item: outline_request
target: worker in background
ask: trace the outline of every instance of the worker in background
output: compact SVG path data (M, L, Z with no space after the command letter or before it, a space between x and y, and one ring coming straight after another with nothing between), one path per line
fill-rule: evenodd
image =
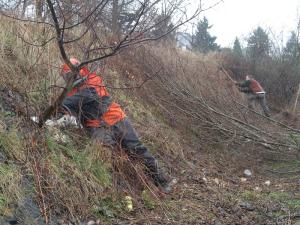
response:
M252 109L254 108L253 104L255 103L253 102L258 102L261 106L265 116L269 117L270 116L270 112L268 107L267 104L266 97L266 93L258 81L255 80L251 75L247 75L244 82L235 82L235 83L239 88L239 90L247 95L248 101L248 106L251 110Z

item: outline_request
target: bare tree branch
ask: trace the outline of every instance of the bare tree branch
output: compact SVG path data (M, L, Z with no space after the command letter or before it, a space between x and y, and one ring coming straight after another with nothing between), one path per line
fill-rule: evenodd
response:
M24 19L9 15L4 12L5 11L0 10L0 13L1 15L14 20L24 22L28 22L38 24L43 24L49 26L54 27L53 24L43 21L39 21L27 19Z
M143 15L145 9L145 5L143 3L140 9L140 13L139 13L136 21L134 25L128 34L112 49L110 53L106 54L103 56L97 57L93 59L87 60L83 62L79 65L79 68L83 67L83 66L93 62L101 60L108 57L116 54L116 52L120 50L123 46L123 44L134 31L139 23L140 20Z
M51 105L43 112L41 117L40 117L38 125L41 127L44 123L52 114L61 104L68 92L71 88L76 76L77 75L79 71L78 67L74 66L70 61L65 51L63 44L63 34L60 29L58 20L52 3L51 0L46 0L51 13L55 28L57 36L57 40L58 46L60 50L61 55L66 64L68 65L72 72L72 76L70 76L70 78L67 82L66 87L60 95L55 101L52 105Z
M102 0L86 17L79 22L73 25L69 26L65 28L66 30L71 29L80 25L81 24L85 23L90 17L94 15L94 14L103 3L103 5L101 11L104 8L109 1L110 0Z

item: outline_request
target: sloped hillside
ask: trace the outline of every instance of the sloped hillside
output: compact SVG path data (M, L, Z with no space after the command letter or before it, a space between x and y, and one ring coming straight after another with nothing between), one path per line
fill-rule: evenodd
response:
M116 56L90 66L101 74L115 100L120 103L133 123L142 140L157 158L170 177L175 177L177 182L172 193L165 195L156 188L151 180L143 171L142 165L129 157L120 149L108 149L92 142L83 129L71 127L59 128L46 126L39 128L29 117L39 115L55 98L61 91L61 82L58 76L60 61L54 45L41 49L26 45L23 41L10 36L14 29L13 25L6 22L1 35L1 43L0 84L1 88L0 97L1 104L0 123L0 224L94 224L141 224L290 224L296 220L300 213L299 172L299 130L277 120L275 115L270 118L263 117L258 108L254 111L248 110L243 95L237 90L228 73L221 68L223 58L218 55L199 55L185 52L169 47L150 44L127 49ZM252 171L250 177L244 174L245 169ZM75 55L79 50L74 47L70 51Z

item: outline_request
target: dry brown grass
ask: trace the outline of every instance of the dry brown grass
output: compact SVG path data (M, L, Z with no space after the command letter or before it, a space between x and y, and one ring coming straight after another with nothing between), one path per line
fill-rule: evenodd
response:
M178 176L186 183L193 179L201 180L204 173L201 169L205 163L199 155L206 151L220 151L242 143L242 147L237 149L244 152L245 145L248 149L267 150L261 146L269 141L269 151L279 154L290 146L295 147L284 135L290 131L279 126L254 112L250 112L243 106L246 102L226 74L219 70L220 57L214 54L202 55L185 52L166 46L145 45L126 49L119 55L105 61L104 66L100 69L109 89L131 118L143 141L169 172ZM90 143L81 129L71 132L61 131L69 136L69 142L65 143L55 140L55 133L46 129L39 130L25 119L23 126L28 128L23 131L22 142L17 141L16 147L10 154L17 157L17 161L26 161L24 166L33 179L34 195L45 218L49 218L53 215L80 218L100 217L110 223L108 209L114 211L116 218L132 223L153 224L161 222L165 224L178 224L191 223L207 217L206 205L211 204L209 197L204 202L200 201L202 194L197 183L190 183L191 187L184 187L177 200L166 202L148 177L144 174L142 166L121 151L112 152L101 147ZM0 61L0 84L26 95L28 106L35 108L31 113L38 115L61 89L50 86L58 84L57 77L60 58L53 43L42 49L27 45L21 40L12 36L17 26L5 20L4 29L8 32L0 32L1 38L6 43L12 42L11 49L14 57L9 58L2 47ZM135 212L131 214L124 211L123 195L131 195L134 199ZM39 36L38 29L33 27L26 29L26 37ZM68 46L71 56L80 51L78 45ZM217 167L213 157L206 160L209 167ZM7 180L11 179L10 174L3 179L5 189L10 190ZM182 213L182 207L189 205L189 214ZM18 171L13 183L18 183L21 175ZM144 188L149 192L149 197L142 196ZM13 199L18 199L20 191L15 191ZM8 142L7 150L12 144ZM139 87L146 79L148 81ZM154 209L149 209L154 205Z
M266 118L258 112L248 110L246 100L243 95L239 92L228 75L219 69L219 65L221 65L221 59L217 54L205 55L199 55L180 51L173 48L167 48L160 46L150 46L152 45L137 49L130 49L117 59L114 59L113 64L123 77L128 84L129 77L134 77L135 81L128 85L135 86L145 80L150 79L142 87L134 89L136 93L144 102L158 108L158 110L169 123L180 129L184 132L190 132L195 134L200 138L202 145L228 141L237 143L241 142L248 141L260 144L279 154L288 146L292 149L297 149L297 145L291 143L284 137L290 132L297 132L297 131L275 120Z

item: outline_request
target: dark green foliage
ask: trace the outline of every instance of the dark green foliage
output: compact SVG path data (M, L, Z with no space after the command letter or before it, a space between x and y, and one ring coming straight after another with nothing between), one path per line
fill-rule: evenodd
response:
M171 17L163 13L157 15L154 20L154 24L159 24L153 28L155 29L151 32L153 36L154 37L158 37L166 34L168 34L161 39L165 40L174 41L175 39L175 32L168 33L169 31L173 29L174 26L171 21Z
M92 207L92 212L96 217L100 217L102 222L103 222L106 224L111 224L111 221L115 218L123 211L124 211L124 207L125 207L121 199L121 196L115 193L115 194L110 196L110 195L104 197L96 204Z
M204 17L203 20L200 20L197 26L196 34L194 36L193 34L192 43L191 42L193 51L198 51L202 53L207 53L210 51L215 51L220 49L219 45L216 43L215 42L217 38L217 37L211 35L208 30L213 26L211 25L209 25L209 23L206 17Z
M238 56L242 56L242 46L241 48L240 42L238 38L236 38L234 42L233 49L233 53Z
M288 41L287 42L286 46L283 51L283 57L285 61L288 61L294 64L294 63L298 63L299 65L300 53L300 46L299 39L295 32L292 32L290 37Z
M270 46L270 41L267 33L260 27L259 27L253 31L248 40L247 49L248 56L253 59L256 58L265 57L263 56L268 56L270 52L271 44Z

